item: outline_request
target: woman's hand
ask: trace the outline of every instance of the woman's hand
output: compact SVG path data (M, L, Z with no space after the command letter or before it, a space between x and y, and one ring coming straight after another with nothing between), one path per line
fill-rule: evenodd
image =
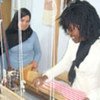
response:
M37 88L43 85L45 80L49 78L45 75L43 76L41 76L33 80L33 85Z
M32 61L30 64L32 65L32 70L37 69L38 65L36 61Z

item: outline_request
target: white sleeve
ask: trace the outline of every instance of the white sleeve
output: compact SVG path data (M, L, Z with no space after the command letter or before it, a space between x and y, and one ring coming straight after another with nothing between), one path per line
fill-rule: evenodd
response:
M89 99L90 100L100 100L100 88L96 88L96 89L90 92L87 96Z
M72 61L73 49L75 51L74 47L77 45L70 39L69 42L67 50L64 56L61 61L50 69L42 75L46 75L48 78L50 80L57 76L65 71L69 71L69 69L72 63Z

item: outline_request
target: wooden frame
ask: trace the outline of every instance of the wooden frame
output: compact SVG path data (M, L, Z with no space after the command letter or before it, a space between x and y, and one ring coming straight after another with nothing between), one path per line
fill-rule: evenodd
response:
M1 91L0 96L0 100L25 100L25 99L12 91L6 87L1 85L0 87Z

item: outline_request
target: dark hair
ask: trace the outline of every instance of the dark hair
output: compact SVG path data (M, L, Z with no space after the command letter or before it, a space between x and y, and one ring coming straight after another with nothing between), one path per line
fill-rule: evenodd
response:
M61 16L59 17L60 21L60 25L62 26L65 31L71 26L69 25L73 25L79 29L81 37L84 37L85 39L85 41L81 41L78 48L76 55L76 57L73 61L68 74L68 79L71 84L72 85L76 76L76 74L75 67L79 68L80 63L83 61L88 54L92 45L99 37L100 35L100 20L98 15L95 9L92 5L85 1L74 0L77 2L72 2L69 0L70 2L67 7L63 12Z
M63 28L65 31L66 31L71 23L72 25L76 26L78 25L79 27L80 35L85 38L87 39L96 38L99 36L100 36L100 31L99 33L100 25L100 20L98 15L95 9L92 5L85 1L81 1L77 0L78 1L69 5L71 6L66 7L66 8L63 12L59 18L60 20L60 24Z
M28 15L31 20L31 15L30 11L25 8L22 8L18 11L16 11L14 16L10 24L6 30L6 33L7 41L9 49L19 44L19 35L18 26L18 22L19 18L18 20L19 14L21 18L27 15ZM31 35L33 31L31 27L30 28L30 24L29 26L26 30L22 30L22 42L26 41Z
M16 11L12 20L10 24L7 29L8 32L8 30L15 33L17 30L18 32L18 19L19 21L18 17L20 12L20 16L21 18L27 15L30 17L31 20L31 14L29 10L25 8L21 8L18 12L18 10Z

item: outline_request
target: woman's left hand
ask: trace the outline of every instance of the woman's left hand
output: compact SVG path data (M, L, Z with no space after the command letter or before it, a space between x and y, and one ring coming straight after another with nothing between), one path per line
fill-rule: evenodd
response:
M38 65L36 61L33 61L31 62L32 66L32 70L37 69Z

